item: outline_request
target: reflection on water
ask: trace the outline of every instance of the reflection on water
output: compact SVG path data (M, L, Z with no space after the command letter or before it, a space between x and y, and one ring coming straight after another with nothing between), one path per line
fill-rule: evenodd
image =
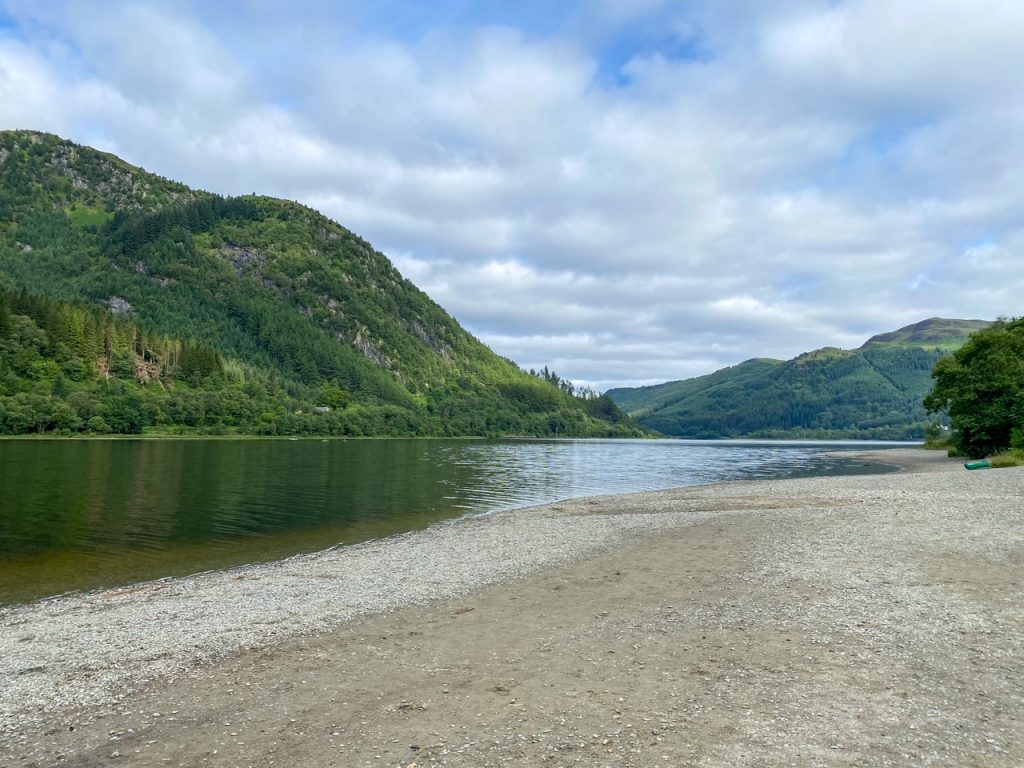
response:
M368 440L351 441L187 440L0 441L0 605L78 589L87 589L276 558L415 529L452 516L505 510L573 497L650 490L728 480L865 470L860 463L825 457L822 452L844 447L836 444L570 440L550 441Z

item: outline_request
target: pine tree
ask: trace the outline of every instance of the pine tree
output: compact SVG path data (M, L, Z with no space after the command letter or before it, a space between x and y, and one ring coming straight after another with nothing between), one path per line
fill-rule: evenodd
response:
M9 337L12 328L8 298L5 296L0 296L0 340Z

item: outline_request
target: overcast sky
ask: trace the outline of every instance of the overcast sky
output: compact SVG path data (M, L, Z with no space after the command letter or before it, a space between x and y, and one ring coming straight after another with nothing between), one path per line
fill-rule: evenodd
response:
M602 389L691 377L756 356L787 358L822 345L856 347L869 336L932 316L983 318L1024 314L1024 3L1020 0L559 0L335 0L101 1L0 0L0 128L43 129L111 152L161 175L224 194L261 193L302 201L365 237L473 333L525 367L549 366L567 378Z

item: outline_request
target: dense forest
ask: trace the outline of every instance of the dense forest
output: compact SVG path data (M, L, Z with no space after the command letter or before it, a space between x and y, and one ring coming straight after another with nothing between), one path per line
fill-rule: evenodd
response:
M697 378L650 387L612 390L608 394L627 412L644 425L670 435L695 438L744 437L846 439L921 439L934 418L929 416L922 401L931 389L933 368L938 361L966 342L970 333L988 325L986 321L965 321L934 318L871 339L857 350L824 348L787 361L755 359Z
M0 131L0 286L4 327L0 328L0 432L230 432L264 434L629 436L644 434L607 396L578 391L549 372L532 376L480 343L362 239L317 212L295 203L258 196L231 198L195 191L132 167L117 158L43 133Z

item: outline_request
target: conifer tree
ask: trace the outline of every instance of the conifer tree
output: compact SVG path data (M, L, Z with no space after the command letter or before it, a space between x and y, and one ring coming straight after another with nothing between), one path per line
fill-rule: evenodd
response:
M0 339L5 339L10 335L11 329L11 321L9 304L6 296L0 296Z

